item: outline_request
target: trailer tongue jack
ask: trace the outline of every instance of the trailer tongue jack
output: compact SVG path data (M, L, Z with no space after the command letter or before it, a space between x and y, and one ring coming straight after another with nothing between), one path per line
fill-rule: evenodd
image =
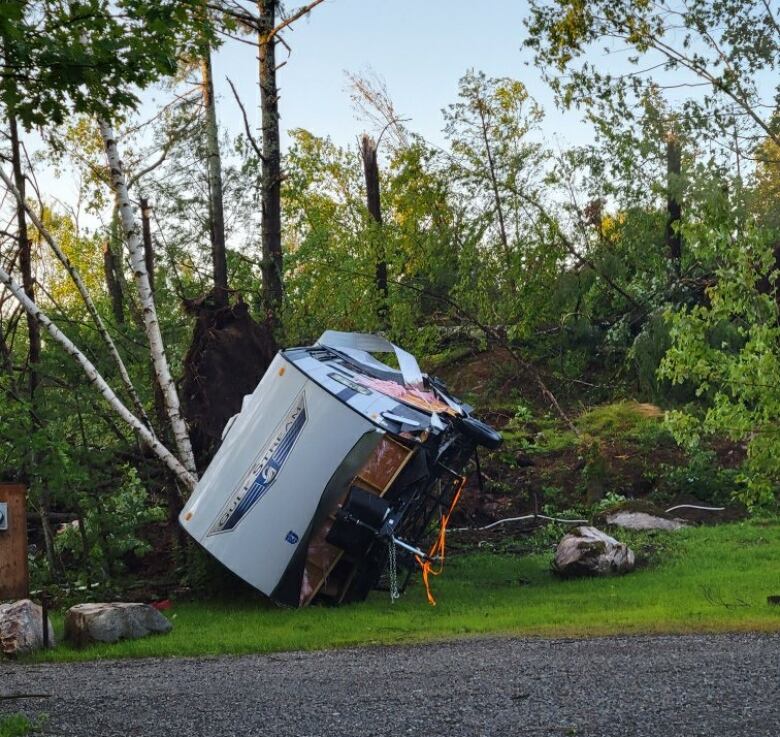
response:
M382 582L385 569L390 569L389 588L403 591L415 569L422 568L426 585L434 563L443 564L444 528L464 482L463 473L477 447L498 448L502 438L495 430L471 416L471 408L450 395L440 381L422 374L414 357L379 336L326 331L314 346L288 349L278 353L260 383L225 429L222 444L181 514L180 521L186 531L227 567L282 606L305 606L316 599L338 603L362 600ZM426 553L420 546L436 521L441 527L433 547ZM395 353L398 370L377 360L371 353Z

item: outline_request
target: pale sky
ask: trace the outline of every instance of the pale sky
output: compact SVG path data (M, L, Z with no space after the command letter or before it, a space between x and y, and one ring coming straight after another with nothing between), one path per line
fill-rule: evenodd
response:
M551 91L532 62L532 53L522 47L526 32L522 21L529 14L526 0L327 0L283 34L293 51L289 58L282 46L277 48L278 61L287 63L278 71L283 146L287 130L302 127L319 136L329 136L338 144L350 147L369 124L358 119L350 98L346 73L372 71L384 79L398 113L409 120L407 127L435 143L443 145L441 109L457 100L458 80L471 68L491 76L519 78L546 113L541 132L549 145L562 148L592 141L592 130L578 111L563 112L556 110ZM243 120L225 79L229 75L238 89L255 132L259 126L256 48L238 41L227 40L214 56L214 74L220 125L235 134L243 130ZM628 49L613 48L614 53L606 56L599 45L588 54L590 62L607 65L613 73L627 71ZM157 91L144 93L140 118L149 117L171 98ZM66 200L73 184L62 180L53 183L54 195ZM672 100L692 94L689 88L668 92ZM668 73L672 82L680 82L683 72ZM289 0L288 7L296 8L305 0Z
M519 78L545 110L544 135L550 143L557 138L562 146L589 141L591 132L576 113L556 113L552 95L522 44L524 36L523 18L528 14L525 0L484 0L480 3L466 0L326 0L283 34L292 51L289 57L282 46L277 47L277 62L287 62L278 72L283 147L290 129L305 128L319 136L329 136L339 145L354 146L359 135L370 127L368 122L359 120L351 102L346 72L374 72L385 81L398 113L407 120L406 127L435 143L443 145L441 109L457 100L458 80L471 68L491 76ZM243 120L225 78L229 76L239 91L255 134L259 126L257 49L229 38L214 54L213 69L220 126L235 134L243 131ZM47 195L75 205L77 184L66 171L58 178L50 167L36 167ZM169 93L154 89L142 93L138 119L147 119L171 99ZM34 151L41 143L34 134L27 141ZM306 0L288 0L287 7L298 8ZM98 225L85 217L87 227Z
M555 114L550 93L534 66L525 64L532 56L521 48L524 36L522 20L527 13L526 2L507 0L484 0L480 3L463 0L326 0L284 35L293 52L279 73L281 121L283 131L301 127L345 145L353 143L366 126L355 117L344 72L360 72L370 69L384 79L399 114L411 118L408 127L430 139L441 143L441 109L456 100L458 79L471 67L491 75L519 78L549 113L550 134L562 129L561 116ZM255 48L230 40L215 56L214 72L217 94L221 96L220 122L236 130L243 124L225 79L226 74L235 82L247 108L257 117L257 69ZM570 125L566 132L568 138L578 139L588 134ZM286 58L284 48L278 47L279 62Z

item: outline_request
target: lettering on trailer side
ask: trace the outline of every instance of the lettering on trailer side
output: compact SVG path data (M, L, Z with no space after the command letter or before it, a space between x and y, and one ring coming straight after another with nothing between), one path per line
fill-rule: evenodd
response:
M247 514L267 492L282 469L294 446L306 422L305 396L303 390L272 434L271 439L257 454L252 464L232 493L213 525L209 530L208 535L231 532Z

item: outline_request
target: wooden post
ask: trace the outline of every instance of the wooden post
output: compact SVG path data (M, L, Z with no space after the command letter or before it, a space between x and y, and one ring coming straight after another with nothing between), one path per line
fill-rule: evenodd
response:
M5 503L7 507L6 529L0 530L0 600L29 598L29 585L27 547L26 489L23 485L0 484L0 503Z

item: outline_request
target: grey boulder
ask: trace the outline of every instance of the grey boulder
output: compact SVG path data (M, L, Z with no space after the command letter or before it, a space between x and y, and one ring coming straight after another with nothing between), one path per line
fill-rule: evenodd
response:
M65 639L79 647L95 642L113 643L123 639L135 639L151 634L168 633L172 628L172 624L158 611L148 604L136 603L86 603L71 607L65 614Z
M43 619L41 607L28 599L23 599L12 603L0 604L0 653L10 657L30 653L43 647ZM54 646L54 633L50 620L48 626L48 640L50 648Z
M635 554L629 547L594 527L582 526L573 529L563 537L557 548L552 568L555 573L562 577L595 576L622 574L632 571L635 566Z
M686 526L683 522L675 519L670 519L654 515L644 512L621 510L607 515L605 519L608 524L625 529L643 531L656 530L673 531L678 530Z

